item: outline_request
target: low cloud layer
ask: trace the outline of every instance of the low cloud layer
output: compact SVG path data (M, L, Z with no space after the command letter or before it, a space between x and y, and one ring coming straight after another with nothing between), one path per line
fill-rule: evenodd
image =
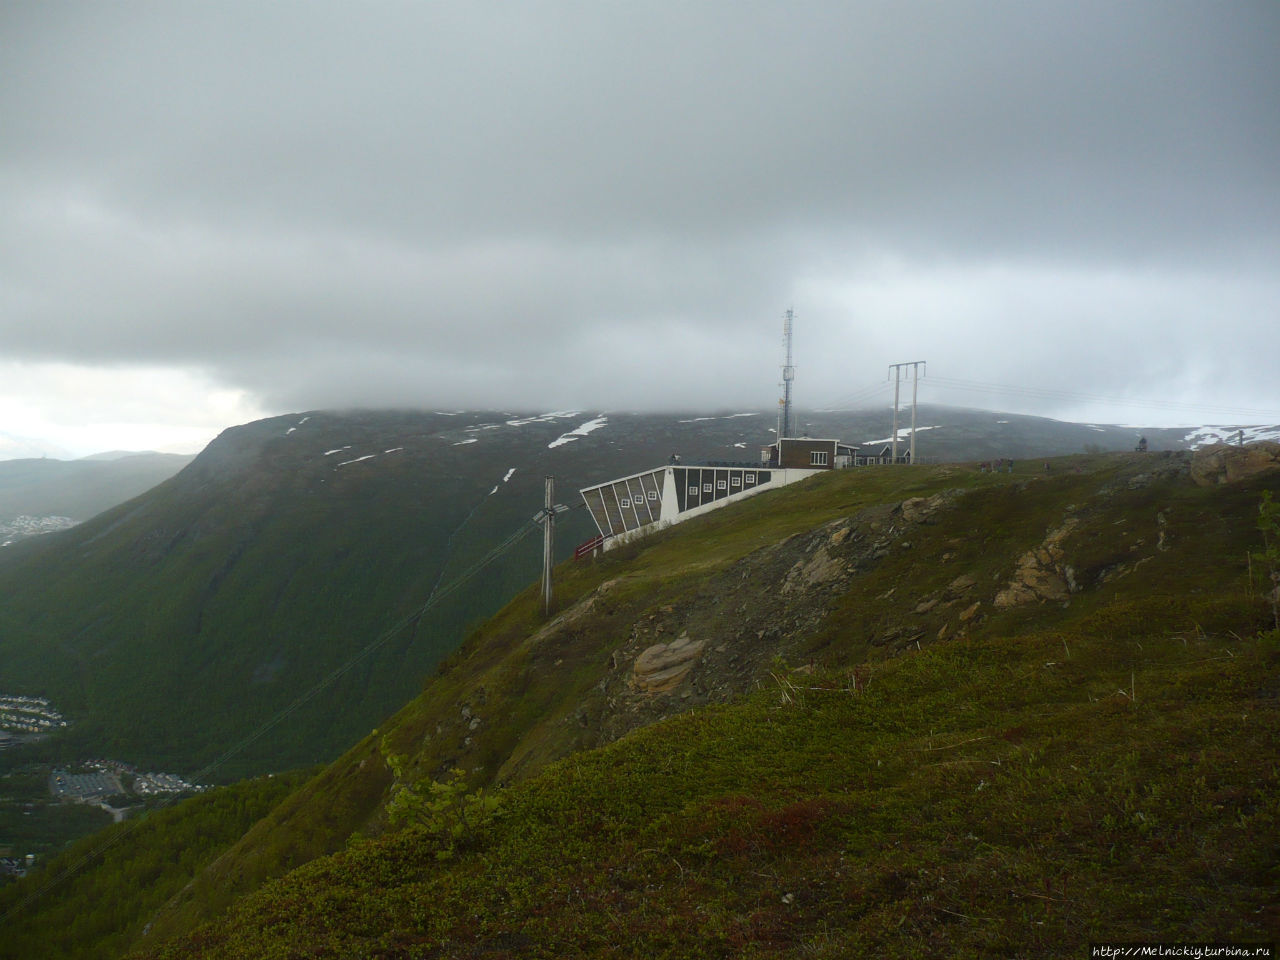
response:
M813 407L872 396L891 362L928 359L931 400L1103 419L1190 422L1280 418L1280 277L1280 67L1274 55L1280 12L1274 3L633 4L531 3L490 8L453 4L50 4L9 5L0 16L0 205L0 328L6 364L28 371L26 388L0 387L0 429L28 436L19 409L47 428L86 426L112 398L40 377L53 368L93 371L106 382L142 368L185 380L153 401L170 413L120 410L121 422L165 421L177 402L192 423L232 415L349 405L634 408L770 406L781 360L779 317L789 305L797 312L798 400Z

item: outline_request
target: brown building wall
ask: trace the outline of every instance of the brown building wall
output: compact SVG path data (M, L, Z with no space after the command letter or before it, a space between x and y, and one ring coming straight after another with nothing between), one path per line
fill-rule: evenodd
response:
M834 468L837 442L832 440L797 438L786 438L781 441L781 457L780 466L786 468ZM823 464L813 464L811 454L816 451L825 452L827 461Z

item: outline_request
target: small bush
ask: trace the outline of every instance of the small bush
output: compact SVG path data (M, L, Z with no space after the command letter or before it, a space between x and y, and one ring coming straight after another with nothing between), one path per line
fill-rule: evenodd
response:
M388 818L393 823L415 824L440 844L435 856L441 860L452 859L460 849L476 847L485 827L492 823L500 807L499 798L480 789L468 793L464 770L453 768L445 781L436 781L427 777L405 784L406 758L393 755L387 761L398 780L387 807Z

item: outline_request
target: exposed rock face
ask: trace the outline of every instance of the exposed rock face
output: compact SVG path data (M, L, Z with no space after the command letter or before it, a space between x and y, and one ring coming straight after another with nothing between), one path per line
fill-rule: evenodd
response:
M814 529L762 547L679 602L656 607L633 625L631 635L613 652L608 673L596 687L600 716L588 724L598 731L599 742L609 742L642 725L702 703L723 702L752 687L770 661L816 630L851 578L874 568L918 524L935 523L932 515L950 505L963 491L951 490L930 497L902 503L877 504ZM569 624L584 611L574 609L566 612L532 639L536 642ZM972 589L970 578L958 578L945 593L947 601Z
M911 498L903 501L899 507L903 521L909 523L917 523L925 521L934 513L953 499L956 495L956 491L945 491L927 498Z
M675 592L655 597L651 606L639 608L626 633L617 629L617 642L605 670L575 715L556 721L580 731L583 745L609 743L640 727L701 705L727 702L755 687L778 659L812 658L821 664L825 646L835 642L825 631L829 616L836 608L853 623L870 661L978 630L1003 608L1046 602L1064 603L1071 596L1178 549L1167 518L1138 521L1126 505L1130 490L1158 483L1188 483L1190 452L1135 457L1080 503L1066 502L1075 492L1063 492L1042 541L1020 557L1000 551L1005 572L1011 564L1016 572L996 580L986 556L968 548L972 519L965 489L950 489L928 497L868 505L816 527L761 546L728 567L705 577L691 574ZM860 600L854 613L847 596L860 578L874 576L886 561L900 571L911 561L904 544L913 543L921 564L951 563L925 593L911 590L911 580L883 579ZM532 648L552 645L561 631L581 630L576 622L592 610L607 619L614 582L607 582L529 639ZM1115 554L1077 549L1085 534L1116 542ZM1026 490L1045 481L1038 477L1009 485L1010 504ZM964 565L980 555L984 561L967 570ZM1109 566L1089 565L1099 555Z
M1023 554L1013 577L1007 587L996 595L993 602L996 607L1009 607L1031 602L1043 602L1047 600L1066 601L1071 591L1071 569L1063 564L1064 552L1062 544L1079 523L1075 517L1068 517L1062 525L1050 532L1040 546Z
M1280 468L1280 443L1273 441L1259 441L1243 446L1218 444L1200 449L1194 454L1191 465L1191 477L1198 486L1209 486L1234 483L1259 473Z
M781 588L782 593L786 594L795 590L833 580L843 575L847 569L846 564L832 557L825 545L817 549L808 561L798 561L789 573Z
M636 659L633 670L633 683L640 690L649 694L667 693L677 687L696 664L706 644L706 640L692 641L686 633L670 643L658 643L647 648Z

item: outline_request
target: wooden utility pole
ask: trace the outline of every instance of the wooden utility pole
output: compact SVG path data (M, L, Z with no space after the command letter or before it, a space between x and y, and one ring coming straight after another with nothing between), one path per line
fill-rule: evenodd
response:
M545 478L544 508L533 518L533 522L542 524L544 529L543 569L542 586L544 614L549 615L551 609L553 596L552 579L552 571L554 563L554 536L555 516L568 510L567 506L554 504L554 478L548 474Z

